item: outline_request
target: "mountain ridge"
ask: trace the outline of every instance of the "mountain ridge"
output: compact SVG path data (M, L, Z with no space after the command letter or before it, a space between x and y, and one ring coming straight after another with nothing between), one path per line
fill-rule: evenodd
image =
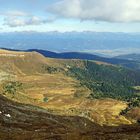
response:
M4 49L12 51L17 51L21 52L19 51L32 52L37 52L41 54L46 57L61 59L78 59L89 60L100 61L116 65L122 65L122 66L137 70L140 70L140 62L138 62L134 60L128 60L114 57L114 58L101 57L101 56L91 54L87 53L77 52L72 52L58 53L45 50L35 49L21 50L17 50L11 49L1 48Z

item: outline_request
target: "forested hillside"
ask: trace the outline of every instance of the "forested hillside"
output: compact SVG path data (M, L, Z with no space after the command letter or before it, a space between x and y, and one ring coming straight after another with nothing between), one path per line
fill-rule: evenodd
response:
M121 67L114 66L110 65L99 65L91 61L84 61L84 68L77 67L73 67L69 69L70 74L77 78L77 79L81 81L81 85L85 85L92 91L91 96L91 98L105 98L103 97L117 99L127 101L133 100L131 99L136 97L140 100L139 96L136 95L135 92L134 86L140 85L140 73Z

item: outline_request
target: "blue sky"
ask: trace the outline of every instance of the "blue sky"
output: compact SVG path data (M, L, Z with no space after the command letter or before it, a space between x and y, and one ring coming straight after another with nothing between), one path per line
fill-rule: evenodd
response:
M23 31L38 31L42 32L53 31L59 31L63 32L68 31L86 31L113 32L140 32L140 1L138 0L107 0L109 1L103 0L47 0L0 0L1 3L0 8L0 32Z

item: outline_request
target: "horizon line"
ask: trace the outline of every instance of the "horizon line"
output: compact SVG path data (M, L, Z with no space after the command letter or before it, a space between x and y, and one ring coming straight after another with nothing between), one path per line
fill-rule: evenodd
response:
M24 30L26 31L0 31L0 34L5 33L75 33L73 32L78 33L114 33L118 34L116 33L129 34L140 34L140 32L115 32L111 31L113 32L109 31L92 31L88 30L82 31L59 31L55 30L49 31L34 31L32 30L28 31Z

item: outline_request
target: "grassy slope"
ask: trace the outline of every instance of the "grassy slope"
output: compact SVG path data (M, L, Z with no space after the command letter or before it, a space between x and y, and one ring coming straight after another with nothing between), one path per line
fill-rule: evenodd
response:
M5 71L8 75L14 75L14 77L8 79L11 80L22 82L24 87L13 96L6 94L6 96L13 100L23 103L36 105L47 109L51 112L56 113L54 114L70 115L74 116L77 115L86 117L95 122L102 124L114 125L123 124L131 124L132 120L119 115L120 111L125 109L127 105L125 102L107 99L102 100L100 99L96 100L92 100L87 98L93 91L85 86L81 86L81 81L77 80L74 76L68 76L70 69L74 67L81 69L86 69L85 61L79 60L62 60L52 59L46 58L37 53L25 53L23 51L24 57L19 57L17 52L17 57L5 56L1 56L0 67L1 71ZM96 62L99 67L105 66L109 69L110 65L105 63ZM48 102L44 102L44 97L48 97ZM3 52L9 54L12 52ZM96 63L91 62L94 64ZM116 66L111 66L114 67ZM2 90L2 85L1 88Z

